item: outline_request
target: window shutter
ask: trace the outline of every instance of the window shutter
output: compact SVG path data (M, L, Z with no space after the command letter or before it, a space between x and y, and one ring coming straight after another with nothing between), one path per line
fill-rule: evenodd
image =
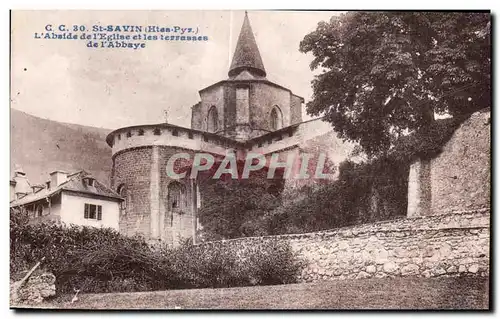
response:
M85 204L84 214L84 218L87 219L89 218L89 204Z
M97 207L98 210L97 215L97 220L102 220L102 207L103 206L99 205Z

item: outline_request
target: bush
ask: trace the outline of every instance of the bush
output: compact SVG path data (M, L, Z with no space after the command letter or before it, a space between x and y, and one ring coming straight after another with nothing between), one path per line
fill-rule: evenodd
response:
M267 285L284 284L296 282L297 276L304 265L293 252L288 243L276 240L267 240L258 244L246 244L242 247L218 243L195 246L185 245L167 252L168 258L174 266L174 271L180 275L180 281L184 284L183 288L215 288L257 285Z
M245 284L245 280L241 278L241 275L238 270L237 257L234 251L229 250L225 247L210 247L186 245L170 250L166 256L172 264L174 270L179 276L180 281L183 285L183 288L215 288L241 286Z
M194 288L213 288L243 286L259 284L277 284L294 282L298 271L303 266L297 260L287 243L267 242L241 250L233 249L231 245L218 243L194 246L187 241L178 248L161 247L153 250L142 237L126 237L111 229L73 226L68 227L52 224L41 224L29 225L11 213L11 274L30 268L44 257L42 267L54 273L58 293L73 293L75 288L83 292L115 292Z
M290 245L285 242L277 240L269 240L260 245L252 246L250 252L243 268L248 274L251 284L260 285L268 285L287 284L296 282L299 273L305 265L293 252Z

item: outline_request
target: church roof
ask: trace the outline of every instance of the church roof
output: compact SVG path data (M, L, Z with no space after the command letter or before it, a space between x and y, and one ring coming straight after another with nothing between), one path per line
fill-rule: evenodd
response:
M267 75L262 60L249 20L247 13L245 11L245 15L243 23L238 39L232 62L228 73L229 77L237 76L242 70L247 70L256 75L264 77Z

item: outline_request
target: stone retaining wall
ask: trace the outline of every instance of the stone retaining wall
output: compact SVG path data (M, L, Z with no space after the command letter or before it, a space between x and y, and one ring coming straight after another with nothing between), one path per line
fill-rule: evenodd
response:
M408 216L418 216L438 214L451 210L464 209L469 210L490 207L491 187L491 112L489 108L474 113L458 127L449 140L442 148L441 153L433 158L417 159L410 167L408 186Z
M469 274L484 276L489 274L489 251L490 233L489 223L490 217L489 208L475 211L452 213L426 217L397 219L392 221L341 228L336 230L302 234L245 238L207 243L203 245L230 245L232 249L240 251L259 242L269 240L281 240L289 242L292 248L308 264L298 279L307 282L322 280L336 280L360 278L378 278L402 276L434 277L439 276L455 276Z

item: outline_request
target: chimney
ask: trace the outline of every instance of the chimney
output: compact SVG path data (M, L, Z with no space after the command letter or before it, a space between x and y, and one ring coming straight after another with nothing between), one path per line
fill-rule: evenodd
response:
M19 165L16 165L15 167L13 181L15 183L11 183L11 185L14 184L14 193L24 193L26 194L31 192L31 187L27 178L26 174L23 170Z
M10 180L10 201L12 201L16 199L15 191L16 181L14 180Z
M164 122L167 123L168 123L168 110L164 110Z
M57 170L50 173L50 186L54 188L58 186L67 181L67 179L68 173L63 171Z

